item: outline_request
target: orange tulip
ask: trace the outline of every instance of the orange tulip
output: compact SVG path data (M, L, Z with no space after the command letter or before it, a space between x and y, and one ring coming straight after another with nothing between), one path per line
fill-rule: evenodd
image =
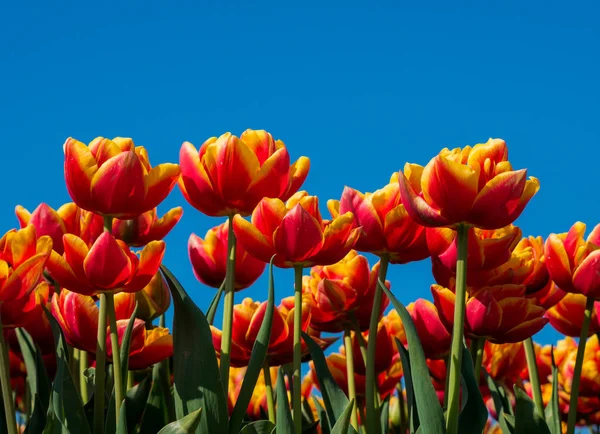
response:
M183 143L180 153L180 162L182 174L179 185L184 196L189 203L204 214L211 216L249 215L263 198L278 198L284 201L299 189L308 175L310 165L309 158L301 157L290 166L290 158L284 143L280 140L275 141L269 133L263 130L252 130L248 129L238 138L227 132L218 138L212 137L203 143L199 151L189 142Z
M585 241L583 237L586 227L582 222L576 222L567 233L559 234L551 234L546 241L545 248L546 263L551 277L554 281L563 291L582 294L586 296L596 298L600 297L600 223L595 227Z
M595 413L600 410L600 347L597 335L593 335L586 341L579 388L579 394L577 404L577 411L582 417L588 414ZM560 370L560 377L561 385L567 395L571 395L576 355L575 349L568 354Z
M169 308L171 300L171 295L167 284L161 272L157 272L147 285L142 290L135 293L138 304L138 308L137 317L145 321L151 321L164 313Z
M231 360L231 366L238 367L245 367L249 362L253 346L258 334L266 312L267 302L260 303L246 297L242 303L234 306L232 329ZM293 352L293 297L287 297L274 311L271 335L267 355L267 361L270 366L278 366L291 363ZM310 317L310 307L309 300L305 297L302 308L302 330L310 333L309 327ZM214 347L219 356L221 345L221 330L211 326ZM311 336L324 348L330 345L333 340L329 339L320 340L318 336ZM307 349L304 343L302 344L303 354L307 354Z
M54 280L67 289L86 295L92 295L102 292L135 292L145 288L157 272L163 258L165 247L164 241L154 241L145 246L138 258L122 240L116 240L109 232L105 232L97 238L90 249L81 238L71 234L64 235L63 240L65 252L62 256L53 251L47 264L47 268Z
M229 223L226 222L209 230L203 240L195 234L191 234L188 243L188 252L195 276L201 282L210 287L219 288L224 281L226 273ZM236 242L235 277L234 288L239 291L252 285L263 273L266 263L250 255L239 241Z
M391 175L389 184L373 193L363 193L345 186L340 202L333 200L328 201L328 208L334 217L350 212L355 215L357 225L361 226L362 230L355 247L359 251L369 252L380 256L385 255L389 256L391 263L404 263L426 259L429 255L426 243L425 228L414 221L408 214L400 198L398 183L398 172Z
M370 269L367 258L351 250L342 260L335 264L327 266L316 266L312 268L310 276L305 276L303 281L304 291L312 297L311 316L310 328L324 332L336 333L352 327L353 320L357 322L361 330L367 330L373 305L373 300L379 272L379 262ZM386 296L382 302L381 315L389 303ZM390 289L390 283L386 280L386 286Z
M166 328L160 327L155 327L149 330L144 330L143 341L143 346L136 350L132 351L130 347L129 364L129 369L134 370L140 370L145 369L161 361L171 357L173 354L173 337ZM136 319L136 321L143 322L140 320Z
M548 310L545 315L551 325L558 331L566 336L579 337L581 333L581 329L583 324L586 301L586 297L581 294L567 293L560 301ZM600 325L598 315L600 308L600 302L596 302L594 311L593 309L588 336L600 331Z
M250 254L265 262L269 262L271 257L275 254L274 265L281 267L288 268L300 265L306 267L317 265L329 265L340 261L353 248L361 229L356 227L354 215L350 212L337 216L332 221L322 219L318 206L318 197L309 195L303 191L295 194L285 203L278 199L263 199L252 213L252 221L248 222L239 215L234 216L234 231L239 241Z
M486 342L484 348L482 366L497 383L500 383L512 390L513 385L519 382L522 371L527 369L526 359L524 347L522 342L515 343L495 344L490 342Z
M539 181L533 177L527 179L527 169L514 171L508 159L508 150L505 142L500 139L490 139L487 143L450 150L446 147L424 167L407 163L399 178L400 196L408 214L423 226L434 227L454 226L463 223L486 229L497 229L511 224L522 212L526 205L539 189Z
M98 136L88 146L70 137L64 144L65 160L65 178L69 194L77 205L86 210L122 219L131 219L151 210L164 200L173 188L180 175L179 165L173 164L163 164L151 168L146 149L140 146L136 147L131 139L119 137L111 140Z
M124 220L114 219L112 223L112 234L117 238L122 240L131 246L138 247L144 246L152 241L162 240L174 227L178 223L181 218L183 211L182 207L176 207L167 212L163 217L158 218L156 209L148 211L131 220Z
M524 285L502 285L504 286L486 287L470 291L466 302L465 321L465 336L472 338L484 337L492 343L506 343L519 342L532 336L543 328L548 321L544 316L544 309L537 305L535 301L524 297L525 289ZM454 312L455 294L451 290L438 285L432 285L431 289L438 312L449 330L451 330L454 320Z
M34 226L30 225L25 228L18 230L9 230L0 240L0 308L2 312L2 322L5 327L19 327L25 318L23 315L16 315L35 308L36 300L32 291L37 286L52 249L52 239L48 236L37 237Z

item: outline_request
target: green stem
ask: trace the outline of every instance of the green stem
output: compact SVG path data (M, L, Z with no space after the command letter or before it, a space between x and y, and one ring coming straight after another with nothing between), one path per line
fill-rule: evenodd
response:
M474 341L475 349L473 362L474 368L475 378L478 385L480 382L481 370L483 359L484 349L486 340L483 336Z
M577 420L577 410L579 390L582 367L591 318L595 300L593 297L587 297L586 305L577 352L571 388L571 392L569 404L568 423L567 434L572 434L574 433Z
M220 367L222 384L225 392L225 396L228 396L229 376L230 366L230 354L232 335L232 328L234 304L235 278L236 239L233 229L233 216L229 216L228 225L228 253L226 270L224 307L222 333L220 362Z
M10 366L8 346L5 340L3 325L0 317L0 380L1 384L7 430L8 434L17 434L16 414L14 405L13 394L10 381Z
M459 224L457 230L457 240L458 246L456 270L456 281L455 300L454 319L450 360L449 379L449 383L447 392L448 396L448 408L446 424L447 430L447 434L458 434L458 426L461 376L462 354L466 298L466 276L467 254L467 244L468 226L464 224Z
M273 389L270 372L270 368L268 363L266 360L263 366L263 372L266 389L266 393L268 414L269 421L274 424L276 423L275 414L275 409L274 400Z
M301 339L302 317L302 277L303 267L299 265L294 266L295 276L294 311L293 357L292 374L293 382L292 406L295 431L296 434L301 434L302 430L302 417L301 394L301 364L302 350Z
M403 392L401 382L397 386L398 397L400 417L399 416L400 428L400 433L405 434L408 429L406 409L406 405Z
M81 356L81 352L78 348L73 348L72 353L72 358L70 362L70 368L73 378L76 378L79 372L79 366L80 362L79 361ZM80 388L80 384L77 382L75 382L75 386L77 390L81 393Z
M530 337L523 342L525 350L530 382L532 389L533 399L540 416L544 417L544 411L542 394L538 369L537 364L533 339Z
M107 299L105 294L101 293L99 296L100 303L98 319L97 344L96 355L95 383L94 406L94 434L103 434L104 430L105 391L106 375L106 323Z
M122 376L120 353L120 349L118 337L118 332L114 307L114 296L111 292L106 294L107 308L107 314L110 325L110 335L112 352L113 372L115 395L115 405L117 424L119 417L121 404L124 398L124 382Z
M369 337L367 346L366 371L366 388L365 392L366 410L366 425L368 434L377 434L381 432L380 421L376 399L377 386L376 381L375 366L377 333L380 313L381 313L382 298L383 292L381 285L378 283L376 287L369 326ZM381 256L379 272L379 281L385 282L389 260L388 256Z
M81 397L84 404L88 402L89 398L89 395L87 381L85 374L85 371L88 367L88 353L81 349L79 359L79 384Z
M351 419L351 424L354 429L358 432L358 419L356 409L356 393L355 382L354 361L351 334L350 330L346 329L344 332L344 345L346 357L347 376L348 390L348 397L350 400L354 400L354 405L352 410Z
M134 375L133 371L128 371L127 382L127 389L128 391L133 388L135 384L134 379Z
M169 366L170 359L165 359L159 363L160 375L160 379L163 390L166 391L164 396L167 410L168 421L173 423L176 419L174 398L170 390L171 383L170 382L170 364ZM159 327L166 328L166 316L164 312L159 318Z
M355 338L358 341L361 354L363 360L363 364L366 368L367 352L367 342L364 337L360 329L358 322L353 318L352 324L355 334Z

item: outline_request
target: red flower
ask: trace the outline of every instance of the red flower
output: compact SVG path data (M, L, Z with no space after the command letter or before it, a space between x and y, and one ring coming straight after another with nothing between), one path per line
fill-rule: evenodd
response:
M167 212L163 217L158 218L156 209L148 211L131 220L124 220L114 219L112 225L112 234L117 238L122 240L131 246L140 247L148 244L153 241L161 240L171 231L181 218L183 211L182 207L176 207Z

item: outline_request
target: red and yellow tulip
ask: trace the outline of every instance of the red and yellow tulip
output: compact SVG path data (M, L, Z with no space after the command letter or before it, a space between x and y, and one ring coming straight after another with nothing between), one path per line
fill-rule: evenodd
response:
M515 343L495 344L490 342L486 342L484 348L482 366L493 379L497 382L512 389L514 384L520 382L521 374L526 367L526 357L524 347L522 342Z
M146 321L151 321L166 312L170 305L171 299L170 291L166 282L161 272L157 272L147 285L141 290L135 293L138 304L138 311L136 317Z
M581 294L567 293L561 300L552 307L548 309L545 315L551 325L559 332L567 336L576 337L580 336L583 324L586 301L586 297ZM591 321L588 334L589 336L600 331L600 326L598 314L600 307L600 303L596 301L595 307L592 311Z
M407 163L399 178L400 195L407 212L421 225L432 227L454 226L462 223L485 229L497 229L511 224L522 212L526 205L539 189L539 181L532 177L527 180L527 169L513 170L508 158L508 148L502 139L490 139L487 143L450 150L446 147L424 167Z
M308 174L310 163L308 158L301 157L291 165L289 155L284 143L280 140L276 140L266 131L248 129L239 138L227 132L219 137L211 137L202 144L199 151L189 142L183 143L180 152L181 178L179 182L180 189L188 202L198 210L209 216L249 215L263 198L278 198L285 201L300 188Z
M380 256L385 255L389 257L391 263L405 263L422 260L429 256L425 235L425 228L414 221L408 214L401 200L398 185L398 172L391 175L389 184L373 193L362 193L349 187L345 187L340 202L333 200L328 201L328 207L333 217L350 212L355 215L357 225L362 227L359 237L355 246L356 250L373 253Z
M195 275L198 280L208 286L218 289L224 281L226 273L229 223L226 222L207 231L204 240L196 235L191 233L188 243L188 251L191 264ZM263 273L266 263L250 255L239 241L236 241L236 248L235 271L234 275L235 279L234 288L239 291L252 285Z
M81 238L71 234L63 235L63 242L65 251L62 256L53 251L47 264L47 268L54 280L67 289L86 295L92 295L103 292L137 292L146 286L156 274L163 258L165 247L164 241L152 241L141 250L139 258L122 240L117 240L109 232L103 232L89 248Z
M356 227L354 215L349 211L330 220L323 220L318 207L318 198L302 191L295 194L285 203L279 199L263 199L253 211L251 223L237 214L234 218L234 230L239 241L251 255L265 262L269 262L272 256L275 255L274 264L280 267L288 268L296 266L330 265L340 261L353 247L360 233L360 228Z
M131 139L118 137L111 140L99 137L86 145L72 138L67 139L64 145L65 159L64 169L67 188L72 199L81 208L103 215L124 219L131 219L153 209L164 200L173 188L179 178L180 170L178 165L167 163L151 167L146 149L140 146L136 147Z
M597 335L592 335L586 342L583 360L577 405L577 412L582 416L597 412L600 408L600 347ZM576 355L577 351L573 350L566 357L561 367L559 377L562 388L567 395L571 395Z
M183 211L182 207L177 207L170 210L162 217L158 218L156 209L145 212L137 217L130 220L124 220L114 219L112 223L112 234L117 238L134 247L140 247L148 244L153 241L161 240L171 231L181 218Z
M567 233L558 234L551 234L545 244L546 263L551 277L558 286L565 292L576 293L595 298L600 297L600 223L595 227L585 241L583 237L586 227L582 222L576 222Z

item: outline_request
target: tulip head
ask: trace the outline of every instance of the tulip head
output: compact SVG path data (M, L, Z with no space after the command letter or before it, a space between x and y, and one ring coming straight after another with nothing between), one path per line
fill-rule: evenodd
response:
M102 292L137 292L146 286L156 274L163 258L165 247L164 241L154 241L145 246L137 257L122 240L116 240L113 235L108 232L103 232L89 248L81 238L71 234L64 235L63 240L65 251L62 256L53 251L47 264L47 268L54 280L67 289L86 295L92 295Z
M495 344L490 342L486 342L484 348L482 365L488 373L495 381L511 388L519 380L521 373L526 367L526 360L524 347L522 342L515 343Z
M551 325L559 332L567 336L576 337L580 336L585 314L586 296L581 294L567 293L560 301L546 311L545 315ZM588 337L600 331L600 326L598 313L600 310L600 302L595 302L590 324Z
M161 240L171 231L181 218L183 211L182 207L177 207L170 210L163 216L158 218L156 209L148 211L131 220L124 220L114 219L112 223L112 234L117 238L122 240L132 247L141 247L153 241Z
M263 198L278 198L284 201L298 190L308 175L310 163L308 158L302 157L290 166L290 158L284 143L280 140L275 141L269 133L263 130L252 130L248 129L239 138L228 133L223 134L219 138L213 137L203 143L199 151L189 141L183 144L180 151L180 162L182 175L179 184L181 191L188 202L198 210L209 216L249 215Z
M582 294L586 296L596 298L600 297L600 223L595 227L585 241L583 237L586 227L582 222L576 222L567 233L550 235L545 244L546 263L550 276L563 291Z
M171 299L170 291L166 282L161 272L157 272L147 285L141 290L135 293L138 304L138 308L137 317L145 321L151 321L166 312L170 305Z
M509 225L520 215L528 202L539 189L539 181L535 178L527 179L527 169L514 171L508 159L508 150L505 142L500 139L490 139L487 143L450 150L445 148L424 167L407 163L399 178L400 195L408 213L420 224L430 227L454 226L458 224L466 224L485 229L497 229Z
M426 245L425 228L414 221L408 214L400 198L398 184L398 173L393 173L389 184L373 193L363 193L345 186L340 202L332 200L327 203L331 213L335 216L349 212L354 213L356 220L356 224L362 228L355 247L359 251L369 252L380 256L385 255L389 257L391 263L405 263L424 259L430 255Z
M295 194L285 203L278 199L263 199L254 210L250 222L238 215L234 217L234 230L239 241L251 255L265 262L269 262L272 256L276 255L274 261L275 266L287 268L298 266L309 267L315 265L329 265L340 261L353 247L358 237L360 228L356 227L354 215L349 212L328 220L323 220L318 207L318 198L303 191Z
M225 279L228 253L228 239L229 221L209 230L203 240L195 234L191 234L188 243L188 252L195 276L201 282L210 287L219 288ZM240 242L236 240L235 281L234 285L237 291L244 289L252 285L263 273L266 263L250 255Z
M180 173L179 165L173 164L162 164L151 168L147 152L142 146L136 147L131 139L123 138L108 139L97 137L88 146L70 137L64 144L65 160L64 169L68 192L75 203L81 208L103 215L124 219L136 218L141 214L154 208L166 198L178 180Z

